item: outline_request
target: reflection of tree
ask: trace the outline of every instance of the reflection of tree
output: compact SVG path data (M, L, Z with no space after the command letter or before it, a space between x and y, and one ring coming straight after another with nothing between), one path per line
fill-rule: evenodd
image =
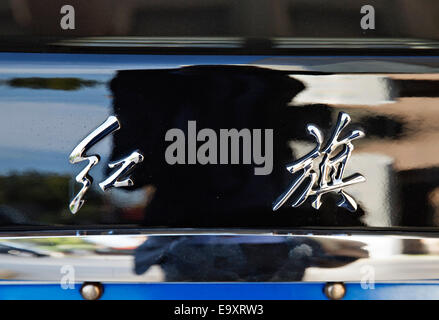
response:
M30 77L28 78L15 78L3 81L6 85L17 88L41 89L62 90L70 91L77 90L87 87L93 87L102 84L98 81L94 80L88 80L77 78L50 78Z
M38 249L51 251L58 252L68 253L73 252L76 250L85 250L94 251L95 245L86 241L82 238L70 237L60 237L58 238L41 238L19 239L15 239L13 243L25 244L38 247Z
M102 210L102 196L92 189L87 194L87 206L84 206L80 216L74 216L69 213L68 206L70 199L70 194L69 185L71 182L71 177L67 175L47 174L32 172L24 173L13 173L7 176L0 176L0 204L5 207L9 207L19 211L26 216L29 224L71 223L87 223L99 221ZM2 214L0 209L0 215Z

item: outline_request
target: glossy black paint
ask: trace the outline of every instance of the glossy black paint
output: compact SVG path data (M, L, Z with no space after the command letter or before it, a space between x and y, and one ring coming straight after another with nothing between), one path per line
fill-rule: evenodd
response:
M361 57L277 58L261 56L191 56L44 54L5 54L0 54L1 80L1 105L3 138L0 142L0 198L2 202L0 218L2 230L22 229L79 228L248 228L267 229L310 228L435 228L438 224L436 195L439 179L436 172L439 155L437 144L424 145L416 139L423 133L429 139L438 132L433 120L439 115L437 93L438 57ZM292 150L291 146L313 143L306 131L306 124L315 123L328 135L334 124L337 115L342 109L353 117L353 128L359 127L366 131L366 137L355 143L354 155L366 155L363 159L354 158L347 164L367 176L367 188L355 191L360 206L356 213L335 206L336 199L330 195L325 196L322 208L318 212L307 204L299 208L285 207L273 214L271 204L292 180L284 165L301 156L306 149ZM198 128L226 129L233 128L269 128L274 130L274 158L272 174L265 176L254 176L252 165L170 165L165 162L164 153L169 143L163 138L169 128L180 128L184 131L189 120L196 120ZM344 67L355 63L360 71L351 77L360 79L370 70L371 60L388 81L381 88L389 97L388 103L372 105L355 105L319 102L318 95L313 104L294 105L295 97L313 87L301 80L300 75L326 76L346 74L349 70ZM79 187L73 178L84 166L68 164L68 155L82 138L104 121L109 114L118 115L122 129L98 144L93 151L101 155L101 163L89 173L95 178L94 188L87 194L85 206L74 216L68 212L68 202ZM145 154L145 161L132 171L135 187L103 194L96 186L112 170L106 169L108 163L138 148ZM399 158L401 143L409 153ZM416 154L418 149L428 149L428 158L424 153ZM411 69L409 77L399 75ZM413 118L409 109L418 110Z

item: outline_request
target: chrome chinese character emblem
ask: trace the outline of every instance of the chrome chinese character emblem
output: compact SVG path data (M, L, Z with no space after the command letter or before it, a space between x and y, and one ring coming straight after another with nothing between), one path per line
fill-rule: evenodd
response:
M358 205L353 198L342 189L345 187L366 181L365 177L358 173L352 175L343 179L344 170L354 148L352 141L364 137L364 132L360 130L354 130L345 137L341 139L339 137L342 130L350 123L351 119L348 114L341 112L338 116L337 122L334 130L327 144L322 148L323 136L320 129L314 125L310 124L307 127L308 132L315 138L317 145L311 152L286 167L289 172L296 175L296 177L289 187L273 204L273 211L278 209L292 196L292 207L297 207L301 205L310 197L312 208L319 209L322 203L321 196L330 192L335 192L339 194L340 199L337 203L338 207L343 207L352 212L356 211ZM316 165L318 165L319 176L316 171ZM334 151L340 147L341 149L338 153ZM321 162L317 163L319 157Z
M86 155L86 153L89 149L106 136L120 129L120 121L114 116L110 116L107 120L80 142L71 153L68 160L73 164L88 160L88 164L86 166L76 177L76 181L82 184L82 188L70 203L69 207L71 212L74 214L78 212L84 203L84 196L92 184L93 178L87 173L100 161L100 157L97 155ZM135 165L143 161L144 157L139 151L134 151L127 157L118 161L109 164L109 168L117 168L117 170L109 177L99 184L100 187L104 192L113 187L118 187L133 186L133 181L127 176Z

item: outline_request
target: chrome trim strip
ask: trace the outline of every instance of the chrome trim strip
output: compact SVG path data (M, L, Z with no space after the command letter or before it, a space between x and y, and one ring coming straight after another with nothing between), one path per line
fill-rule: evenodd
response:
M423 282L439 280L439 237L422 237L395 235L382 236L370 235L278 235L274 236L258 235L195 234L182 236L149 235L109 235L49 237L0 237L0 279L0 283L26 281L30 283L61 283L66 275L66 270L73 270L72 282L93 281L123 283L194 282L289 282L293 281L316 282L340 281L345 282Z

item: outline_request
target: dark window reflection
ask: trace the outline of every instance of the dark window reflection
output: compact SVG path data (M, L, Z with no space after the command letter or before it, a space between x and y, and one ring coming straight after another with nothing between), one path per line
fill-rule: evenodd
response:
M159 265L165 273L165 281L298 281L303 279L307 267L316 267L333 268L342 266L362 258L369 257L364 243L354 241L348 242L327 239L327 243L306 238L296 237L228 236L201 236L151 237L135 250L135 274L143 274L153 265Z

